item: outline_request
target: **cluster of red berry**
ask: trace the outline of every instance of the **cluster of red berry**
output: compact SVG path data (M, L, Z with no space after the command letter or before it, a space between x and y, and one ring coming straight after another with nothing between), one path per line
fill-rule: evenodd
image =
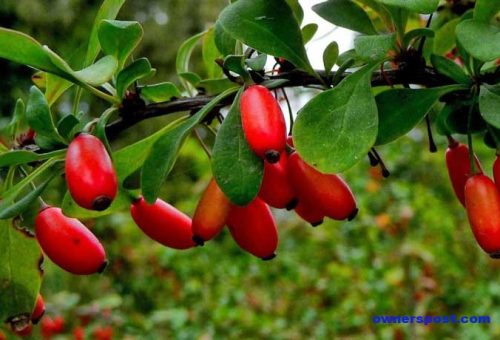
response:
M469 148L465 145L458 142L449 137L449 144L446 154L446 160L449 176L455 193L458 199L466 209L471 228L476 240L482 249L493 258L500 258L500 158L498 155L493 166L494 181L484 174L480 163L475 155L474 158L476 173L471 169L470 154Z

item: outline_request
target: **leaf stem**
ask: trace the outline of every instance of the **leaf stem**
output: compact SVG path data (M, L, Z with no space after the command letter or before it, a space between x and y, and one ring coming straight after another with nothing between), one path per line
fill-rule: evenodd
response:
M287 94L285 89L283 88L281 88L283 95L287 104L289 115L290 122L289 135L292 135L292 133L294 122L293 111L291 106L290 101Z

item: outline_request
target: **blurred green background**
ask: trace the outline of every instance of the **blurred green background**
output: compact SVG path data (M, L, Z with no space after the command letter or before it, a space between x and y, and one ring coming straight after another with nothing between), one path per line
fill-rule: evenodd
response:
M433 155L427 151L427 139L422 128L379 150L393 175L383 180L377 168L369 168L368 159L344 174L358 198L360 213L353 222L328 222L317 228L306 225L291 212L275 211L281 233L277 259L265 263L240 250L226 231L204 247L185 251L176 251L159 246L142 234L126 212L87 223L106 246L110 265L104 274L87 277L72 276L55 267L46 258L42 292L47 303L47 316L54 317L60 315L65 318L65 332L59 338L71 338L74 328L83 324L86 337L91 339L96 328L111 325L116 339L205 339L232 338L287 339L374 338L393 339L416 338L446 338L483 339L500 337L500 262L489 259L475 243L463 209L452 193L444 163L445 139L438 138L439 152ZM186 37L210 27L227 0L181 0L153 1L128 1L118 19L141 21L146 34L136 56L147 56L158 71L153 81L176 81L173 73L176 50ZM78 55L85 43L100 1L66 0L0 0L0 25L26 32L78 64ZM210 178L210 163L202 149L191 138L182 150L181 156L163 188L161 197L191 215L200 195ZM0 111L4 118L9 116L17 97L27 98L32 70L0 60ZM490 315L492 322L488 325L377 325L372 322L373 315ZM156 130L166 119L160 118L142 123L123 133L113 146L115 150ZM81 107L91 115L98 115L105 105L86 96ZM491 173L494 151L477 148L486 172ZM62 181L45 194L51 204L60 204ZM59 104L58 113L70 112L71 91ZM38 327L32 337L41 338Z

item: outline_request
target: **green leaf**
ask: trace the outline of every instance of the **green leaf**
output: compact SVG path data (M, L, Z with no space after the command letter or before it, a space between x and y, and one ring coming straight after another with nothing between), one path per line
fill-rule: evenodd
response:
M118 13L125 2L125 0L104 0L100 8L99 9L93 24L91 34L89 40L87 53L84 66L88 66L91 65L99 53L101 48L99 41L98 33L101 21L107 19L115 19Z
M310 23L303 27L301 31L302 33L302 35L303 43L306 44L313 38L316 33L318 29L318 25L314 23Z
M344 79L339 85L316 96L299 111L293 130L294 143L298 152L305 161L325 173L333 173L347 170L364 157L373 145L376 139L378 122L377 109L371 90L371 79L372 71L380 63L371 63Z
M62 208L64 215L69 217L81 219L85 219L96 218L106 216L120 212L126 210L130 207L131 202L131 198L125 191L120 189L117 194L111 205L106 210L102 211L87 210L81 207L74 201L69 192L67 192L64 196L61 208Z
M235 83L226 78L220 79L212 79L202 80L197 86L197 90L203 94L213 96L225 91L235 86Z
M500 10L500 2L492 0L476 0L476 4L474 10L474 20L489 23L495 16Z
M184 117L171 122L161 129L153 134L137 142L127 146L113 153L113 160L118 179L121 184L132 174L141 168L149 153L153 144L161 137L185 120Z
M222 71L215 61L215 60L221 56L221 54L218 49L215 42L215 28L213 27L207 31L203 37L202 44L202 56L208 78L218 78L222 76Z
M23 101L20 97L16 102L16 103L12 117L11 121L9 122L8 129L10 137L13 138L16 136L18 130L19 130L20 126L22 126L25 121L25 106Z
M105 56L94 64L86 68L79 71L74 72L70 73L77 79L81 82L86 83L93 86L99 86L112 79L113 74L115 73L118 67L118 60L113 56Z
M25 230L21 230L15 226L13 221L5 220L0 221L0 252L3 256L0 262L0 300L1 305L0 312L0 320L4 322L14 317L24 315L28 320L34 307L38 292L40 291L41 283L43 274L39 267L43 257L39 246L35 238Z
M236 41L230 34L225 31L220 22L216 22L215 27L215 35L214 39L218 50L225 56L235 53Z
M350 0L330 0L316 5L312 7L313 11L317 13L321 17L334 25L346 28L358 32L369 35L376 35L377 32L371 20L366 12L357 4Z
M391 34L384 35L364 36L358 36L354 41L355 48L356 54L360 57L365 60L379 60L384 58L388 56L388 52L395 49L396 39L396 34Z
M15 150L4 153L0 155L0 168L5 167L18 165L25 164L33 162L46 160L58 156L62 156L66 154L66 149L61 149L63 150L59 150L47 153L39 154L31 151L23 150Z
M52 62L45 52L41 44L31 37L23 33L16 31L0 27L0 58L4 58L8 60L33 67L37 69L46 71L58 74L62 73Z
M176 85L170 82L165 82L152 85L148 85L141 87L141 95L147 99L155 103L170 100L175 97L176 98L180 98L181 94L179 90Z
M74 135L77 131L79 127L82 127L83 123L75 116L71 114L69 114L60 119L57 125L57 130L60 135L68 142L72 140Z
M219 95L206 105L193 116L176 126L158 139L153 145L151 150L143 166L141 176L141 183L143 195L146 201L150 203L154 203L158 196L159 191L164 180L173 167L179 151L185 140L195 126L201 122L204 117L216 107L218 103L228 96L234 93L237 89L230 89Z
M261 185L263 173L263 162L250 148L246 140L242 129L241 116L239 108L241 89L234 101L234 102L217 135L213 150L212 165L212 169L214 177L219 186L232 203L239 205L245 205L251 202L257 195Z
M433 49L435 54L439 55L443 55L452 50L456 46L456 42L455 33L456 27L460 22L460 18L456 18L447 22L441 27L436 31L435 37L433 41Z
M308 60L302 39L300 28L291 9L288 5L285 0L240 0L225 8L220 15L218 21L223 27L223 29L237 39L261 52L277 57L282 57L294 64L296 67L301 68L310 73L315 74L313 69Z
M456 26L456 35L458 40L467 52L474 57L484 62L496 59L500 57L500 28L486 23L473 20L464 20Z
M300 4L299 0L286 0L287 4L289 5L293 12L296 20L297 20L298 24L301 25L304 18L304 12Z
M194 87L198 86L202 79L201 78L199 75L193 72L187 72L183 73L179 73L178 75L181 79L186 81L191 85Z
M418 13L426 14L430 14L436 11L440 0L403 0L405 1L399 0L378 0L382 3L388 5L404 8L410 11Z
M98 30L98 36L101 47L105 54L113 56L118 60L119 70L121 70L130 55L140 42L143 36L143 29L139 22L133 21L103 20L100 24Z
M339 56L339 48L337 42L334 41L327 46L323 54L323 61L326 74L328 75L331 71L336 63Z
M376 100L378 108L379 116L378 136L375 144L380 145L389 143L404 135L413 129L425 116L438 100L444 94L465 88L464 86L456 85L435 88L421 89L393 89L383 92L376 96Z
M442 74L459 83L466 84L466 85L470 84L472 80L465 73L463 69L454 62L447 58L433 54L431 57L431 61L433 66L438 72L438 73Z
M116 81L116 90L118 98L123 98L127 89L136 81L147 78L153 75L155 72L147 58L141 58L136 60L119 72Z
M191 37L184 42L179 48L177 52L176 61L176 71L178 75L180 75L189 72L189 64L191 55L197 43L198 43L205 33L206 32L201 32ZM188 93L192 94L193 88L189 83L183 79L181 79L181 83Z
M433 30L429 28L417 28L419 29L414 29L408 32L404 35L403 44L405 46L409 46L412 41L416 39L423 38L434 38L435 34L434 30Z
M42 180L53 175L55 171L56 172L62 169L60 160L61 156L56 156L43 164L8 190L4 192L2 196L2 200L0 206L4 207L12 204L19 195L22 194L24 190L29 187L31 188L31 184L35 182L35 180Z
M26 110L26 118L29 125L37 134L48 138L55 141L62 141L62 139L57 132L53 121L47 101L44 95L36 86L32 86L31 88Z
M47 179L41 184L27 194L22 197L19 201L15 202L4 202L0 203L0 219L8 219L13 218L18 216L31 206L31 205L42 193L54 177L60 173L54 173Z
M260 71L264 70L265 67L267 62L268 56L265 54L259 54L256 58L246 59L246 65L248 65L252 70L256 71Z
M361 66L366 64L366 61L361 58L356 52L355 49L351 49L346 51L339 55L336 62L338 66L341 66L345 64L350 60L352 60L352 64L348 67L356 67Z
M500 85L492 86L486 85L482 85L480 91L479 102L480 108L480 112L485 121L496 128L500 129Z
M106 133L106 126L109 120L112 116L117 110L117 108L115 107L111 107L106 110L103 113L100 117L95 129L95 136L100 139L106 148L109 154L112 155L112 151Z
M50 107L59 99L61 95L65 93L67 90L73 86L73 83L56 75L49 73L43 73L45 77L46 87L45 92L45 96Z
M235 73L241 76L245 79L250 79L250 75L248 72L247 68L245 66L245 56L241 55L228 55L224 60L223 67L230 71Z

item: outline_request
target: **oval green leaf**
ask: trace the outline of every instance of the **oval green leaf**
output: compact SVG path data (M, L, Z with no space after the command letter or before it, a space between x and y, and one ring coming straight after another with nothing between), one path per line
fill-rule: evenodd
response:
M393 141L411 131L425 116L442 95L447 93L465 88L457 84L443 87L424 89L393 89L385 91L376 96L376 100L379 114L379 120L378 135L376 141L376 145L386 144Z
M232 203L239 205L245 205L251 202L258 194L261 184L263 173L263 163L249 147L244 135L242 128L240 111L239 106L241 90L234 102L217 135L213 150L212 169L214 177L219 186Z
M173 167L175 163L178 153L185 140L195 126L201 122L206 115L210 112L225 98L238 90L233 88L222 93L205 106L194 115L176 126L156 140L151 149L151 150L144 163L141 174L141 184L143 196L148 203L154 203L158 196L162 184L164 180Z
M481 115L485 120L487 122L496 128L500 128L500 86L494 86L482 85L480 91L479 102Z
M371 79L372 71L379 63L371 63L346 78L336 87L317 95L300 110L293 129L295 147L305 161L325 173L334 173L347 170L363 158L374 144L377 134L378 119L376 103L371 92Z
M259 51L277 57L282 57L288 60L297 67L303 69L312 74L316 74L309 62L302 38L300 28L293 12L285 0L240 0L225 8L219 16L218 22L223 28L228 33L234 38Z
M0 222L0 252L3 256L3 260L0 263L0 297L1 304L0 313L0 318L1 322L5 322L10 318L24 314L30 316L34 307L37 295L40 290L43 272L41 271L39 266L43 258L40 248L36 240L30 233L15 226L13 220L4 220Z
M456 26L456 35L459 42L468 53L478 59L485 62L496 59L500 57L500 27L495 26L490 24L470 19L471 20L465 20Z
M311 8L324 19L337 26L343 27L354 31L369 35L375 35L377 32L371 20L366 12L359 6L351 0L330 0L316 5Z

